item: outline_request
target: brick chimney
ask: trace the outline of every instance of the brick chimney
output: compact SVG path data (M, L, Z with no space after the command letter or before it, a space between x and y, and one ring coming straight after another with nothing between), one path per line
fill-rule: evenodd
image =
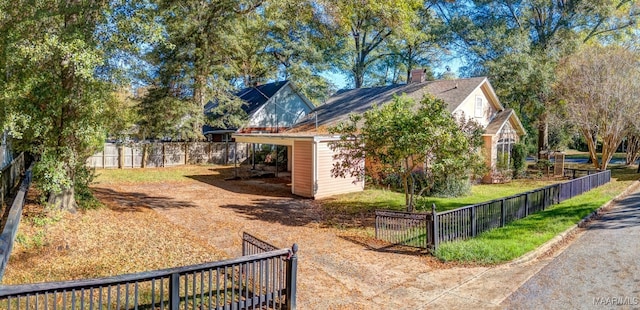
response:
M415 69L411 71L410 76L411 77L409 83L421 83L425 81L426 71L426 69Z

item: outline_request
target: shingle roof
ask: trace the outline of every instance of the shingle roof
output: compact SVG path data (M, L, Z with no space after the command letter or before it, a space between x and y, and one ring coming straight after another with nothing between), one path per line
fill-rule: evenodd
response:
M340 91L326 101L326 103L318 107L308 114L315 116L299 123L290 130L296 132L312 130L315 128L316 120L316 115L318 128L333 124L346 119L350 113L355 113L360 114L372 108L373 105L379 105L391 101L394 95L400 95L404 94L416 100L421 100L425 94L431 94L447 103L449 111L453 112L474 90L486 80L485 76L465 79L430 81L420 83L400 84L388 86L345 90Z
M509 108L502 111L498 112L495 116L487 126L484 133L489 135L493 135L497 134L504 124L514 112L514 110L510 108Z
M245 88L235 93L236 96L245 102L241 108L249 115L257 111L261 107L283 87L290 82L286 79L285 81L281 81ZM204 107L205 114L218 105L218 101L209 101ZM222 130L223 131L235 130L236 128L227 130L220 128L216 128L206 125L203 128L203 133Z
M247 103L242 107L244 111L248 114L250 114L254 112L264 104L279 91L282 87L288 83L288 81L278 81L253 87L249 87L241 90L234 94Z

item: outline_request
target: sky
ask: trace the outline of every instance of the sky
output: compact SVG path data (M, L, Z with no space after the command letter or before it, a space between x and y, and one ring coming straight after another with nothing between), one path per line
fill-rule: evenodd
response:
M337 72L331 71L326 71L320 74L320 75L324 77L337 86L337 89L341 89L352 88L353 84L349 80L349 79L345 74ZM455 58L449 61L444 62L439 66L434 69L434 73L437 75L445 72L448 65L457 76L461 76L460 67L461 69L462 64L458 58Z

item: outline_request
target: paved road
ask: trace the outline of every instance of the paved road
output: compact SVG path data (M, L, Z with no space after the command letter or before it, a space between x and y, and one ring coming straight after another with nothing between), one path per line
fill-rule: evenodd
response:
M599 220L592 223L584 234L555 259L529 280L502 303L503 307L512 309L640 309L640 191L636 191L617 204Z

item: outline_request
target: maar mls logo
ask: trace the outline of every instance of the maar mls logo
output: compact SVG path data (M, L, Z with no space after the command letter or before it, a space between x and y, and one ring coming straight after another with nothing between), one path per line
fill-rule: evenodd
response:
M640 305L640 298L638 297L618 296L613 297L597 297L593 298L593 305L612 306L635 306Z

